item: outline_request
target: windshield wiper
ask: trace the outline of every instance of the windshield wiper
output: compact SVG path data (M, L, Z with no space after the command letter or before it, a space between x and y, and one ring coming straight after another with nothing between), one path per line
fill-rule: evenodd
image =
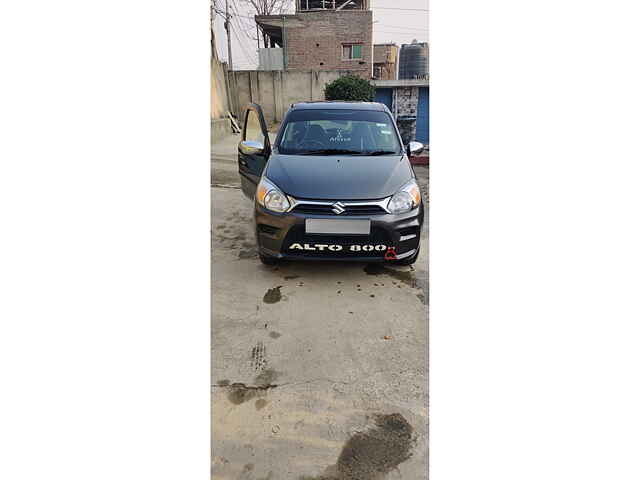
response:
M378 151L365 152L362 154L370 156L389 155L399 155L396 151L382 150L376 150Z
M345 149L323 149L319 150L315 150L296 153L299 155L317 155L352 154L361 154L364 152Z

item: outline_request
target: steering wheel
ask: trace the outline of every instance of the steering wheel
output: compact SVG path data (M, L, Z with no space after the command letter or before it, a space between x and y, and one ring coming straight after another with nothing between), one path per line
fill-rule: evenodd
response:
M324 149L326 148L324 144L325 143L319 142L321 141L310 139L306 139L308 140L304 140L298 145L298 149L299 148L307 147L305 149L313 150L320 149Z

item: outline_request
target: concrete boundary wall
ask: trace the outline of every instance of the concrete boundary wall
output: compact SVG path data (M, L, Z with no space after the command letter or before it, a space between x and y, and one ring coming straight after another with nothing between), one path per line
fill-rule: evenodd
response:
M236 71L229 74L230 90L237 106L233 113L239 117L239 122L243 122L244 107L249 103L257 103L261 105L267 124L280 123L292 103L304 101L313 101L324 100L324 87L341 76L354 72L342 71Z
M227 82L227 77L226 64L224 64L215 59L212 59L211 66L211 116L212 120L224 118L230 109Z

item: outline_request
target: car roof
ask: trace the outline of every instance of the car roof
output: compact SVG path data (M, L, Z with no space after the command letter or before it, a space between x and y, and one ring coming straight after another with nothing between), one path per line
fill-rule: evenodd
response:
M378 111L384 111L387 107L383 104L375 102L358 102L336 101L310 101L308 102L299 102L291 105L291 110L335 109L363 110Z

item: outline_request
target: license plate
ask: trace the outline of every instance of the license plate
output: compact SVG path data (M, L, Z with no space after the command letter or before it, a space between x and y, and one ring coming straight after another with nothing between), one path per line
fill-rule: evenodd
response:
M354 219L305 219L305 229L307 234L357 234L370 235L371 220Z

